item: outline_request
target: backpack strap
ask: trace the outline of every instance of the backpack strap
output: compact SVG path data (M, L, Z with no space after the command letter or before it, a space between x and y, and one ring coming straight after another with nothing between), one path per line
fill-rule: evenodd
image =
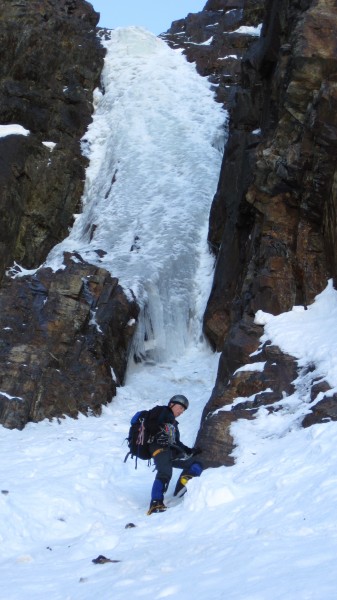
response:
M123 462L126 463L126 462L128 458L131 454L131 451L129 451L126 455Z

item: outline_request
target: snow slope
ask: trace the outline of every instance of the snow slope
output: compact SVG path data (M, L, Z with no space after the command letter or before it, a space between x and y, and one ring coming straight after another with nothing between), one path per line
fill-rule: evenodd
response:
M183 442L193 445L202 410L214 384L218 360L199 335L202 307L209 290L211 264L203 242L203 200L210 202L217 175L208 171L218 151L206 142L211 131L217 138L223 117L212 100L206 83L197 77L193 67L144 31L130 29L113 33L105 74L105 96L97 95L96 115L87 137L90 157L84 209L67 241L53 252L49 263L58 266L63 248L75 249L87 258L118 272L124 283L139 293L145 302L152 304L150 281L160 295L154 313L167 297L167 283L161 284L159 279L174 268L167 263L167 253L177 264L183 286L173 290L187 316L178 317L188 324L180 341L166 322L165 337L181 342L143 363L130 366L126 383L102 416L29 424L22 432L0 429L2 456L0 467L0 600L116 600L169 598L183 600L335 600L336 592L337 529L334 516L337 497L337 422L301 429L298 424L309 409L305 365L315 363L315 376L325 377L337 387L336 353L337 295L331 284L306 311L299 307L277 318L260 312L256 318L265 325L265 335L298 359L301 370L295 394L282 400L283 409L271 415L262 407L255 421L238 421L234 428L236 465L210 470L189 483L188 493L181 503L158 515L146 516L154 472L141 461L136 471L132 459L123 464L130 417L137 409L164 402L179 391L191 399L191 408L179 419ZM177 78L170 91L179 90L175 105L179 127L187 129L171 144L172 154L156 162L156 155L165 152L156 136L159 131L171 136L165 114L176 115L163 90L166 74ZM133 120L131 107L121 105L129 95L136 111L139 96L145 104L134 123L135 140L125 139L124 115ZM151 81L146 93L136 91L138 69ZM109 111L116 110L124 133L118 134ZM159 216L166 222L171 241L162 253L165 235ZM149 203L154 194L161 210L154 219ZM139 252L129 251L137 232L141 233ZM92 560L102 554L116 563L94 564ZM198 161L205 163L197 173L194 191L189 190ZM194 131L198 142L192 154L184 136L192 141ZM97 248L107 251L102 263L98 259ZM183 181L175 174L180 167L187 179ZM173 243L172 237L180 227L184 230ZM124 67L117 77L118 63L122 58ZM188 210L194 202L198 205L192 216ZM139 148L139 140L148 139L145 148ZM166 495L170 501L175 478ZM115 142L108 142L106 126ZM188 301L186 289L195 292Z
M334 516L337 499L337 423L328 423L303 430L298 427L299 420L308 410L307 399L296 393L291 399L292 409L270 414L262 408L256 421L238 421L234 430L237 445L235 466L207 470L200 479L190 482L188 493L180 504L159 515L146 516L153 473L143 461L135 471L133 460L123 463L127 449L123 442L128 430L128 416L141 406L150 406L180 390L190 396L192 407L179 420L183 440L193 444L201 408L208 398L217 367L217 357L200 345L189 348L182 359L165 364L134 367L125 386L100 418L65 419L61 422L30 424L21 432L0 430L2 451L0 504L2 518L0 524L1 553L0 570L2 585L0 591L0 600L90 600L125 600L129 598L166 598L190 600L335 600L336 576L337 528ZM268 328L282 322L283 348L296 344L299 361L316 359L322 344L328 355L335 342L337 294L329 287L307 311L295 310L279 317L268 316ZM315 332L316 346L299 341L298 330ZM92 560L101 554L119 563L93 564ZM321 365L320 374L335 376ZM173 480L168 492L169 500L174 484ZM136 524L135 528L124 528L129 523Z

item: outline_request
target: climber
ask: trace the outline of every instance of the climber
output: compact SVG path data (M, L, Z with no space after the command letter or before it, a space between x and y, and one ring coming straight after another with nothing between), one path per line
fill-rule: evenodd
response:
M164 494L167 489L172 476L172 471L173 467L182 469L182 473L178 479L173 496L182 496L186 491L186 484L188 480L196 476L200 476L203 469L202 463L194 458L203 451L199 447L190 448L184 445L180 440L177 418L189 407L189 400L183 395L178 394L172 397L169 401L168 406L158 406L151 410L151 421L149 424L149 448L156 467L156 475L152 489L150 506L147 514L149 515L153 513L164 512L167 508L164 503Z

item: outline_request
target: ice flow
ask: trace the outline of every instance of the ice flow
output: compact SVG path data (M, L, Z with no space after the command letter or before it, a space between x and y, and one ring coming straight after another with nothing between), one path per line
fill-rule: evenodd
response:
M200 335L200 324L209 288L213 261L208 253L206 240L209 210L217 185L226 133L226 113L215 100L208 81L197 74L195 66L187 62L181 52L170 49L165 42L140 27L112 29L109 41L103 41L107 51L100 90L95 91L93 120L82 141L83 151L89 159L81 214L77 215L69 237L52 250L46 264L55 268L60 268L64 251L76 251L87 261L108 269L124 288L132 290L140 304L141 312L133 349L136 356L158 361L182 354L188 342Z

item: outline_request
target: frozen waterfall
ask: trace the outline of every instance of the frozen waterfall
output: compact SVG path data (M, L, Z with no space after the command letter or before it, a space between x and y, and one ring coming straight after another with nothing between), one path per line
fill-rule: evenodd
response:
M108 269L124 288L133 290L142 309L133 349L136 355L159 361L182 353L187 344L200 336L202 314L210 287L212 264L206 241L209 211L218 180L226 129L226 114L215 100L207 80L198 75L194 65L188 63L180 51L172 50L160 39L143 29L131 27L110 31L110 40L103 42L107 50L101 88L95 92L95 108L93 120L82 142L84 152L90 161L87 169L82 213L76 217L74 226L67 239L54 248L47 261L48 266L60 269L64 251L76 251L87 261Z

